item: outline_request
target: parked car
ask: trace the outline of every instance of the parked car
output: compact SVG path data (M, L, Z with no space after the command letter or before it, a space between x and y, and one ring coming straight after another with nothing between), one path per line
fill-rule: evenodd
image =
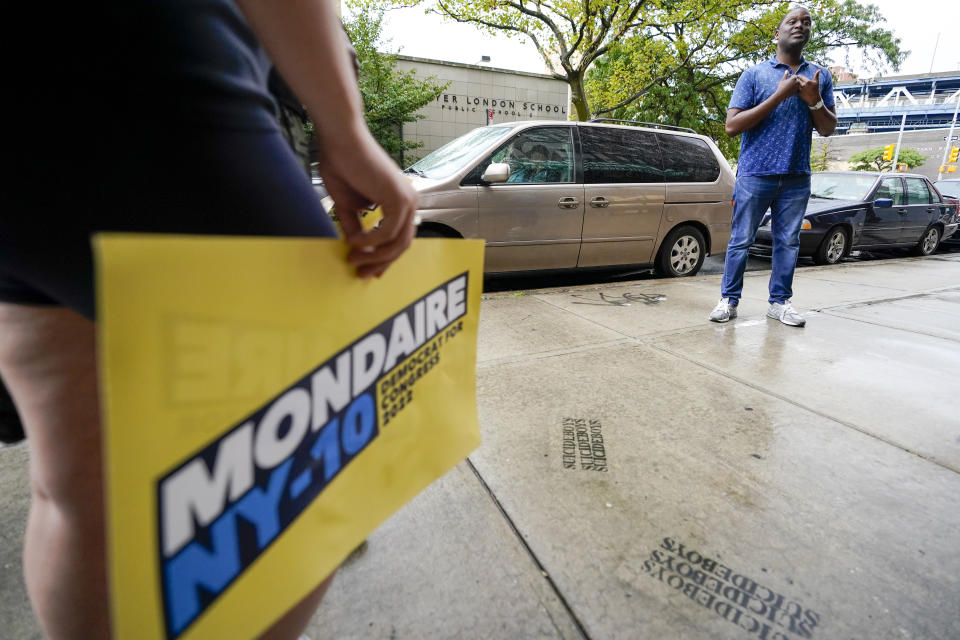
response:
M564 122L528 121L476 128L433 152L406 170L420 194L420 235L486 239L486 273L639 265L652 265L664 276L692 276L699 270L707 254L725 252L730 233L734 176L713 141L688 129L619 121Z
M814 173L811 178L811 193L800 234L800 256L812 256L817 265L837 263L853 249L886 249L898 247L913 247L917 255L929 255L935 251L941 239L955 232L960 222L956 207L944 200L928 179L921 175L893 173L834 171ZM769 255L773 252L769 211L764 217L751 250L754 254Z
M944 179L933 183L945 201L952 203L954 207L960 208L960 179L956 178ZM944 237L954 242L960 242L960 228L952 236Z
M949 197L955 200L960 200L960 178L950 178L939 180L933 183L934 185L942 196Z

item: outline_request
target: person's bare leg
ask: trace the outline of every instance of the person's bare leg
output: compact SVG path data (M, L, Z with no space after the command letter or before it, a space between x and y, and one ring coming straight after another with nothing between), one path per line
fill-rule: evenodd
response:
M0 303L0 370L21 415L30 445L31 502L24 547L24 572L28 593L44 632L52 639L75 638L96 639L109 637L105 561L100 432L96 372L94 323L67 309L31 307Z

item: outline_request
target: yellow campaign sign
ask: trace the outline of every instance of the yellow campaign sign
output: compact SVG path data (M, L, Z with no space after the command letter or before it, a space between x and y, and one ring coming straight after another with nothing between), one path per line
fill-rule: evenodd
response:
M365 231L369 231L377 226L383 218L382 205L375 204L370 207L359 211L359 215L361 228ZM337 229L342 234L342 229L339 223L339 219L335 209L334 202L330 196L326 196L321 201L322 205L330 217Z
M109 573L115 638L254 638L317 585L379 524L479 445L475 390L476 340L482 278L482 241L420 239L379 279L359 280L345 260L347 247L338 240L103 234L93 240L97 263L99 354L103 394Z

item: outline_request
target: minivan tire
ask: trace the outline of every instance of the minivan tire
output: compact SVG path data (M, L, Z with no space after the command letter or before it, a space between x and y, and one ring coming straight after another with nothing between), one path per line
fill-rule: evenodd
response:
M416 230L416 237L421 238L445 238L452 237L448 234L446 234L440 230L432 227L418 227Z
M706 256L706 243L703 235L697 228L687 225L683 225L674 229L667 235L660 248L655 263L655 270L660 275L668 277L687 277L695 275L701 268Z

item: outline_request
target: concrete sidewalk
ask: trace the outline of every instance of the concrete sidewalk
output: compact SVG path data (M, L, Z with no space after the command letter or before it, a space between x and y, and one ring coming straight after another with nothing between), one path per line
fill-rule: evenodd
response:
M487 295L482 306L478 378L482 447L373 533L366 551L346 563L307 632L311 638L845 638L960 638L960 254L809 268L797 272L794 302L809 318L804 330L765 319L767 272L748 273L740 318L722 326L705 319L719 295L719 276ZM0 637L39 638L22 590L18 549L26 509L25 447L0 450Z

